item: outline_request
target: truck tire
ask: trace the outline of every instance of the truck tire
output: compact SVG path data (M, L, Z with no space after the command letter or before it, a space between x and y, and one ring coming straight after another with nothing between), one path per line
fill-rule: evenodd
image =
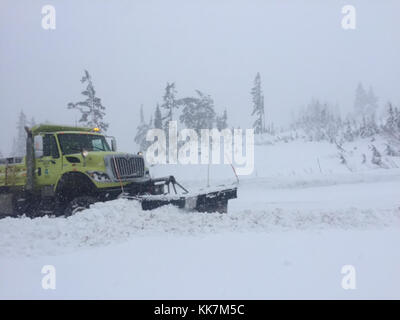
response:
M80 196L82 197L77 197L68 203L64 211L64 216L67 217L71 216L78 212L82 211L89 208L90 206L98 201L95 197L87 196Z

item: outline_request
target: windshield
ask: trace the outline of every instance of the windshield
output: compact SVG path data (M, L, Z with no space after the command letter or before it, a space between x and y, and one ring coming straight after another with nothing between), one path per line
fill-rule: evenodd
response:
M99 135L87 134L58 134L59 143L63 154L66 155L70 154L79 153L84 150L89 151L110 151L110 148L104 136Z

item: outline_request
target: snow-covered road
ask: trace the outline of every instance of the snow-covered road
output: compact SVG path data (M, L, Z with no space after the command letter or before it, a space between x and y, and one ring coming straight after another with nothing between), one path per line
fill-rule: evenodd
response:
M239 199L231 201L229 215L188 213L182 212L172 207L164 207L152 212L142 212L135 202L122 200L96 205L86 211L69 218L7 219L0 220L0 298L384 298L400 298L400 251L396 249L400 239L400 180L395 172L385 175L380 174L377 179L373 173L361 176L320 178L303 181L293 179L284 183L264 178L244 180L240 186ZM351 264L357 272L357 289L345 291L341 286L341 267ZM43 290L41 284L43 265L54 265L57 273L57 290Z
M193 237L159 236L137 237L128 242L101 248L86 248L67 255L12 259L1 259L0 298L145 298L152 299L229 298L256 299L276 298L400 298L400 252L395 248L399 242L399 230L337 231L323 231L299 231L272 233L230 233ZM342 277L341 267L349 264L354 266L356 271L356 290L344 290L341 286ZM43 264L56 267L56 290L43 290L41 286Z

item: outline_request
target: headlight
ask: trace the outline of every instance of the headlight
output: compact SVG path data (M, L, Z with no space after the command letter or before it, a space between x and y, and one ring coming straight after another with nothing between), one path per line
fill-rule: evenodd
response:
M93 171L87 171L87 173L91 178L97 182L111 182L111 180L107 174L103 172Z

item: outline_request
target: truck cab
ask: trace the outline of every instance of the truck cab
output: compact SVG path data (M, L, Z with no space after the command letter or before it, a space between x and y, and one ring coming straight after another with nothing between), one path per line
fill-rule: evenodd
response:
M0 160L0 211L20 213L26 211L37 209L31 207L34 202L44 205L44 211L55 211L51 208L54 204L63 214L72 212L70 206L81 207L86 207L92 202L109 200L115 198L129 185L138 184L143 189L150 177L143 158L141 155L123 153L117 152L115 139L101 134L99 129L95 128L76 127L49 125L38 125L28 130L27 149L27 156L19 159L11 158ZM22 204L30 202L29 206Z

